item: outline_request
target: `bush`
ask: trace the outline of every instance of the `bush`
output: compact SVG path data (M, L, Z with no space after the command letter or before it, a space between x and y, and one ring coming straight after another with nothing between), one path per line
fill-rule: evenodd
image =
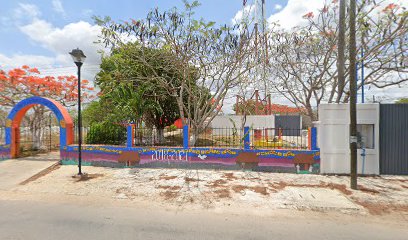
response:
M87 143L90 144L104 144L121 145L125 145L127 137L126 128L122 126L110 123L104 122L100 122L102 123L93 123L90 127L90 129L87 135Z
M169 132L176 131L177 130L177 126L176 126L173 124L169 126Z

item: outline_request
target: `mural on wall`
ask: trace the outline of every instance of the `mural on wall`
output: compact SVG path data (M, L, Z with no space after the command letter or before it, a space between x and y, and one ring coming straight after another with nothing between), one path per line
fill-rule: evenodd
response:
M316 173L319 171L320 163L319 151L301 150L274 150L270 151L266 150L217 149L212 149L192 148L188 149L178 148L146 148L128 147L98 146L84 146L82 150L82 157L84 165L114 166L118 167L137 166L164 166L168 165L187 166L196 166L205 165L214 168L237 168L283 172ZM61 151L61 156L62 164L77 164L78 148L75 146L66 146Z
M176 167L191 167L244 169L266 171L308 173L318 173L320 169L320 153L317 149L316 142L316 129L312 127L309 141L310 143L309 148L315 150L268 150L250 149L250 142L249 127L245 127L244 149L188 148L188 134L183 134L183 147L176 148L156 147L148 148L132 147L133 131L132 124L127 127L127 147L123 146L83 146L82 153L83 165L87 165L121 167L163 167L167 166ZM19 127L22 119L27 111L35 105L40 104L48 108L55 114L60 126L60 155L62 164L77 164L78 156L78 147L71 145L73 141L73 122L67 110L59 103L51 99L39 97L30 97L20 102L12 109L7 118L6 123L5 141L6 145L0 147L0 160L11 158L18 157ZM188 133L188 126L183 126L183 133Z
M8 145L3 145L1 146L0 144L0 160L5 160L10 158L10 146Z

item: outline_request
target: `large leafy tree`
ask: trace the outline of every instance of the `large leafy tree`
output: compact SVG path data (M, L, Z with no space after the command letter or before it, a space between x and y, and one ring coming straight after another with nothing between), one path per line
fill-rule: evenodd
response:
M144 121L160 130L174 122L179 117L179 113L176 98L168 94L166 89L155 81L155 77L152 71L160 72L161 76L166 77L169 83L176 85L179 78L176 77L177 72L169 66L170 64L166 61L168 53L162 49L151 49L143 51L138 43L128 43L119 48L115 48L110 56L103 58L101 66L101 71L97 74L96 83L100 86L102 95L102 100L114 102L123 109L124 120L135 122L139 122L143 119ZM147 63L140 60L137 56L141 54L148 54L153 55ZM155 70L150 70L151 66Z
M237 85L241 78L257 62L251 61L251 55L255 46L251 43L249 34L236 32L239 26L230 27L226 26L216 27L214 22L208 22L204 20L199 20L194 17L194 8L200 4L196 1L192 3L185 2L185 11L181 12L176 9L160 12L156 9L150 12L145 19L131 21L119 24L111 21L99 21L103 27L101 40L107 45L115 48L124 46L132 37L140 46L140 54L133 56L142 62L149 75L145 80L163 87L168 95L175 98L178 106L180 118L191 127L190 144L194 145L199 134L219 112L229 91ZM156 59L161 59L167 64L160 68L156 68ZM165 54L155 50L164 50Z

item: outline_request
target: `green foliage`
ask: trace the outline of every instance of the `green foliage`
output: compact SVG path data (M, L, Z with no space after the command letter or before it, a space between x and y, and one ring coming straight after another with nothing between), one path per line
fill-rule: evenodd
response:
M83 111L82 109L82 125L85 126L90 126L94 123L103 122L106 118L107 117L110 110L106 106L102 105L100 101L93 101L87 105Z
M111 55L102 59L101 70L97 75L96 82L103 92L102 102L112 104L118 109L118 113L127 121L137 122L144 121L149 125L153 125L161 129L179 118L179 111L176 99L160 82L163 78L170 84L177 86L181 85L178 75L177 67L170 63L168 59L174 59L174 55L163 49L152 49L142 48L138 43L128 43L113 50ZM140 59L141 55L145 55L147 59ZM160 74L160 80L157 79L156 74Z
M408 98L402 98L398 100L394 103L401 104L408 103Z
M177 130L177 126L176 126L173 124L169 126L169 130L170 132L175 131Z
M117 144L124 145L126 142L127 136L125 127L115 124L107 122L102 122L98 123L94 122L91 126L86 138L88 144L112 144L119 145Z

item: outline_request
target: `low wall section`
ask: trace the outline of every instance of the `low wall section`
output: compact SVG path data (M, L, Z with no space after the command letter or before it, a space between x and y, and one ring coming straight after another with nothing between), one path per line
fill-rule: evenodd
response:
M0 145L0 160L5 160L11 158L10 153L11 153L10 150L10 145Z
M318 150L255 150L233 149L190 148L186 149L182 148L167 148L155 147L147 148L111 146L82 146L82 165L119 167L166 167L189 168L233 169L249 169L257 171L287 172L308 173L318 173L320 168L320 155ZM61 164L77 164L78 158L78 147L71 145L61 149Z

